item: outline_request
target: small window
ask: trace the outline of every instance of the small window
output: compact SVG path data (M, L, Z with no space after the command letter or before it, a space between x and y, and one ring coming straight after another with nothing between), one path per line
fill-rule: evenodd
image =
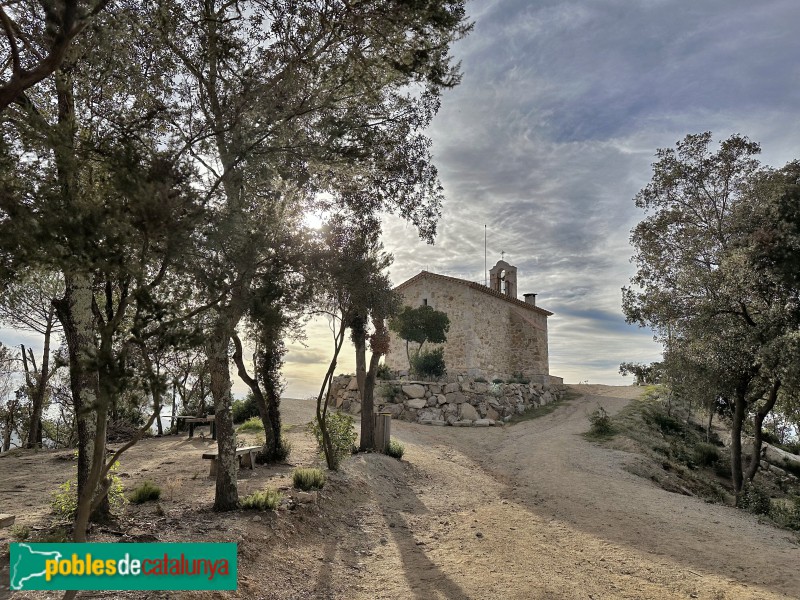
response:
M423 298L423 306L428 306L428 300L427 298Z

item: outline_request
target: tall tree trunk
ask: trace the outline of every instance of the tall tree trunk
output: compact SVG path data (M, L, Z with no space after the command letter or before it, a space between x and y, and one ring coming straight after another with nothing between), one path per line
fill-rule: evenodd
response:
M78 440L78 470L77 483L79 497L88 480L94 449L96 433L96 411L99 389L94 317L92 311L93 290L91 277L84 273L65 272L65 293L64 298L55 302L57 313L62 326L68 349L70 378L70 385L77 422ZM100 444L105 445L104 439Z
M734 409L731 436L731 466L732 478L737 506L743 486L742 445L742 432L744 420L746 412L746 391L747 385L740 384L735 392L734 401Z
M215 422L218 450L216 484L214 510L221 511L235 510L238 506L238 501L236 452L231 404L231 383L229 367L229 347L231 338L235 331L235 324L231 325L231 319L224 313L218 316L208 344L208 362L210 374L210 384L215 406Z
M781 381L777 378L771 387L768 398L762 407L756 413L754 417L754 439L750 463L747 470L746 477L747 481L752 482L757 472L760 465L762 442L762 430L764 420L774 407L777 400L779 390L781 386Z
M374 392L378 367L381 355L373 351L370 360L370 365L365 377L363 391L362 390L361 445L363 450L375 450Z

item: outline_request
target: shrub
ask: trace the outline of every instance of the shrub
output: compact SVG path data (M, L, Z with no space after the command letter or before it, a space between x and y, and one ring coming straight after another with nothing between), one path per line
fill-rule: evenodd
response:
M668 434L677 433L683 430L683 424L678 420L670 416L657 411L653 416L653 420L662 432L663 433Z
M260 417L256 416L248 419L237 428L237 432L247 432L254 433L263 432L264 428L263 423Z
M705 467L709 467L714 465L719 462L720 456L718 448L712 444L704 443L698 443L694 449L694 462L698 465Z
M504 382L504 380L500 378L496 378L492 380L492 383L497 384L503 384Z
M308 491L318 489L322 489L326 481L326 477L322 470L317 468L296 468L293 473L293 486L304 491Z
M28 525L14 524L10 529L10 533L13 539L14 539L18 542L22 542L29 539L31 534L31 529Z
M256 462L259 464L265 464L285 461L291 453L292 446L290 441L286 437L282 435L273 453L265 453L263 448L256 456Z
M259 510L263 511L274 510L279 506L282 495L276 490L269 488L264 490L255 492L247 496L241 500L241 507L244 509Z
M437 378L441 377L445 374L446 368L444 358L444 348L438 348L428 351L421 351L416 355L411 357L411 369L418 377L425 378Z
M382 363L378 365L376 373L376 378L382 380L390 380L394 378L394 376L390 368L386 364Z
M591 426L590 431L592 434L600 436L606 436L613 433L613 428L611 418L602 406L598 406L596 410L591 413L588 418Z
M128 498L131 503L136 504L140 504L152 500L158 500L161 496L161 488L153 482L149 480L146 480L132 490Z
M395 440L390 440L389 445L387 451L387 455L388 455L399 460L402 459L403 454L405 449L403 444Z
M259 416L259 414L255 399L251 391L244 399L237 399L232 402L232 417L234 423L242 423L251 418Z
M330 439L333 452L333 462L337 467L343 458L353 453L357 436L354 427L354 422L351 415L341 412L329 412L326 417L326 421L327 431ZM316 417L311 424L311 430L317 441L320 452L324 454L324 448L322 432Z
M747 483L742 492L738 505L741 508L757 515L769 515L772 507L771 499L767 491L756 483Z
M61 518L70 520L74 519L77 509L78 502L77 491L77 480L75 476L71 479L66 481L58 487L57 491L52 494L51 507L52 513ZM111 484L108 491L108 498L110 507L112 511L119 510L127 502L120 477L116 474L120 463L116 462L111 468L109 472L111 480Z
M405 397L402 391L402 386L395 384L391 384L387 383L380 386L379 395L395 403L403 401Z

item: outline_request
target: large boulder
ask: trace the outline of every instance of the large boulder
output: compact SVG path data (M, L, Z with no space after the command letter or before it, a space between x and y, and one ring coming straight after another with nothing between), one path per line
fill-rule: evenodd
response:
M402 390L405 395L413 399L424 398L425 394L425 386L418 384L408 384L402 386Z
M406 407L413 409L421 409L427 407L427 400L424 398L417 398L406 401Z
M454 392L446 394L446 399L448 403L457 404L465 403L467 399L465 395L459 392Z
M465 421L475 421L479 419L479 415L475 408L471 405L467 403L462 403L459 408L459 412L460 420Z

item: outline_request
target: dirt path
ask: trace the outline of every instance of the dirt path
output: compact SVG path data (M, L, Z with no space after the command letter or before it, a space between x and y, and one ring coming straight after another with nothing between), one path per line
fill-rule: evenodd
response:
M503 428L444 428L393 422L393 436L406 444L403 462L375 454L353 456L339 473L331 475L319 502L273 513L238 512L217 514L210 511L214 488L200 455L211 440L170 437L142 441L123 460L126 487L150 477L166 491L160 503L131 507L117 528L126 534L97 531L95 539L155 541L231 541L239 543L239 590L232 593L132 593L94 596L137 598L357 599L455 599L627 599L698 598L712 600L800 598L800 548L792 534L760 524L750 514L664 491L623 469L640 456L596 446L579 435L588 428L587 415L599 403L613 415L639 393L634 387L576 386L585 396L560 407L547 416ZM50 491L67 477L71 465L50 452L0 458L0 509L13 503L19 522L34 524L46 514ZM293 447L290 464L239 471L241 495L268 485L288 489L292 467L318 462L313 442L301 426L288 432ZM309 401L283 401L284 423L301 425L314 413ZM58 597L27 592L19 598Z
M388 543L375 545L365 567L380 585L353 598L594 598L800 598L800 549L791 534L758 523L756 519L739 511L666 492L622 469L638 456L598 447L579 436L588 426L586 415L599 403L613 414L639 393L635 388L578 386L587 395L541 418L502 429L433 428L394 422L393 434L407 445L406 457L414 469L408 486L375 485L370 538L383 537Z

